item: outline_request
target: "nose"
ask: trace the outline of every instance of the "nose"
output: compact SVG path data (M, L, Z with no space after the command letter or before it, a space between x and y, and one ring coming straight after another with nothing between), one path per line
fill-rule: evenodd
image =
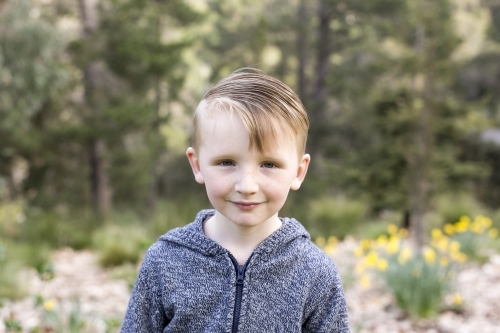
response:
M238 180L235 185L235 190L240 193L245 194L252 194L257 192L259 188L258 184L257 177L254 173L250 171L245 171L247 172L242 172Z

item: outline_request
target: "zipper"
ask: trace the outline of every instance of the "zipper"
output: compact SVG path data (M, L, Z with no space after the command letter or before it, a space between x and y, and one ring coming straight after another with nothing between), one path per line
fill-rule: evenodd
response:
M231 333L237 333L241 310L242 296L243 292L244 278L247 266L253 254L248 258L244 265L240 265L231 253L229 253L229 256L232 261L236 271L236 288L235 303L233 317L232 329Z

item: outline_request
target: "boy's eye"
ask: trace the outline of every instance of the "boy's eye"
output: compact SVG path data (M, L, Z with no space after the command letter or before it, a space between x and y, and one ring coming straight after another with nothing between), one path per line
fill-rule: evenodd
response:
M271 162L264 162L263 164L262 162L262 167L267 168L275 168L276 166L277 165Z
M224 166L233 166L234 164L234 162L229 160L224 160L220 162L219 161L219 165Z

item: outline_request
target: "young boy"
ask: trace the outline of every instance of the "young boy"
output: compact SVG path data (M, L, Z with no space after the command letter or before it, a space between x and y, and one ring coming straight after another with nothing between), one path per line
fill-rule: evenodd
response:
M147 252L134 288L122 329L122 333L135 332L240 332L253 333L284 332L349 332L346 304L340 278L333 260L311 242L309 235L299 222L292 218L279 218L278 213L284 204L290 189L297 190L303 182L311 157L304 153L309 124L306 112L298 97L288 86L273 78L262 74L240 72L223 79L204 96L195 113L193 147L188 148L186 154L197 182L205 185L208 197L215 210L200 211L194 222L184 227L175 229L162 236Z

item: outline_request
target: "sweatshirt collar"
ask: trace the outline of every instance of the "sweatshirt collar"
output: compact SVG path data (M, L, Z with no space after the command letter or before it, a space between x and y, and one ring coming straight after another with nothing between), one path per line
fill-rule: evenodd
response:
M209 209L200 211L193 222L183 227L177 228L170 231L158 239L161 241L169 241L189 248L193 250L210 256L214 256L228 251L214 241L205 236L203 229L203 222L215 214L215 209ZM268 237L255 249L254 253L269 253L285 244L290 242L299 237L310 238L309 234L301 224L295 219L286 217L282 219L282 226Z

